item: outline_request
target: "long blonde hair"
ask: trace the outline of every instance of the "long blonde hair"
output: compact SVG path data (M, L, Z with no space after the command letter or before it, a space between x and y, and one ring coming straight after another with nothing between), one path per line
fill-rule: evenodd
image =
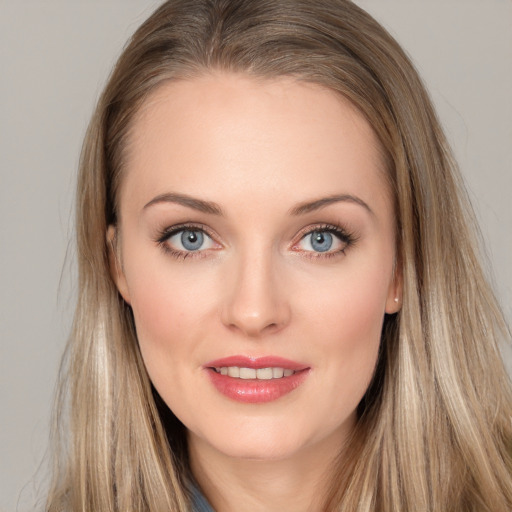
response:
M150 93L167 80L191 77L217 69L261 78L286 76L323 85L348 98L367 117L385 150L390 187L394 194L399 261L403 282L402 312L385 318L380 357L372 384L359 407L359 421L349 447L340 459L330 492L325 497L325 510L354 512L453 511L501 511L512 510L511 387L499 354L499 344L510 337L505 322L479 264L477 231L459 174L425 89L414 68L397 43L376 21L349 0L168 0L137 30L122 54L99 101L84 142L77 187L77 248L79 272L78 300L71 338L67 349L58 400L54 473L47 511L189 511L187 451L183 428L152 388L139 351L131 310L119 295L110 275L107 227L116 223L117 199L126 141L133 117Z

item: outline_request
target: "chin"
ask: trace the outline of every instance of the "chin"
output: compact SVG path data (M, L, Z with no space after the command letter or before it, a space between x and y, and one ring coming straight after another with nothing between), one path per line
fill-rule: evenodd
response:
M235 424L227 425L223 422L212 429L212 423L204 431L192 436L196 439L201 438L200 443L209 445L212 449L228 457L237 459L261 461L285 460L299 454L315 443L317 439L323 437L322 433L313 433L306 425L302 426L295 422L294 428L290 428L291 422L289 418L285 422L281 421L255 421L255 417Z
M302 446L298 444L293 445L283 439L250 439L246 437L242 437L236 442L229 440L225 443L219 444L216 448L226 456L237 459L260 461L269 461L284 460L289 458L301 451Z

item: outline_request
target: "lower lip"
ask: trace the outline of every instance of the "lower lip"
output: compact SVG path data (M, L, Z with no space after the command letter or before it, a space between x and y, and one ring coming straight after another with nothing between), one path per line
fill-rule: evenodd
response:
M256 379L243 379L230 377L226 375L222 375L211 368L206 369L211 382L220 393L233 400L245 403L262 403L274 401L290 393L302 384L309 374L309 369L299 371L290 376L277 379L262 380Z

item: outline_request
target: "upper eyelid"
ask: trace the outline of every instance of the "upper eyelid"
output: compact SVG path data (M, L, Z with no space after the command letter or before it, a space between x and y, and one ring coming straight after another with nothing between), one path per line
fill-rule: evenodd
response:
M176 234L182 231L200 231L204 233L211 238L214 239L215 237L209 229L205 226L200 224L192 223L184 223L167 227L160 231L159 239L167 239Z
M301 239L305 236L314 232L320 232L324 231L329 232L340 235L344 235L348 237L351 236L351 231L347 229L337 225L331 224L318 224L316 225L311 225L304 228L300 230L296 236Z

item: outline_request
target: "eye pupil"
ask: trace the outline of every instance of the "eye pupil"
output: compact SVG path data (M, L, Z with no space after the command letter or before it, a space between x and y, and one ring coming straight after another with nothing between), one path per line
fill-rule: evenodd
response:
M181 242L183 246L186 250L193 251L200 249L203 244L204 236L202 232L198 231L183 231L181 238Z
M331 249L333 241L333 235L325 231L314 231L311 235L311 246L315 251L320 252L325 252Z

